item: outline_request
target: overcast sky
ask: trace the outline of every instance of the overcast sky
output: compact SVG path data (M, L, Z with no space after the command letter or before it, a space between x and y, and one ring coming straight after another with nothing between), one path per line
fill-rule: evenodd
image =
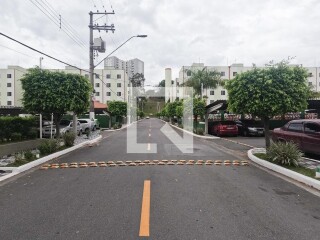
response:
M101 59L130 37L137 34L147 34L148 38L143 39L135 38L118 50L114 55L124 60L138 58L145 62L145 73L147 84L155 84L164 78L164 69L170 66L173 70L173 78L178 77L178 72L182 65L187 66L199 61L211 66L231 64L235 62L251 66L253 62L259 66L271 60L279 60L292 56L297 56L293 63L300 63L306 66L318 66L320 62L320 0L228 0L129 0L1 0L0 32L8 35L60 59L83 68L88 68L88 47L81 47L56 25L33 4L45 6L49 11L48 2L55 11L51 17L58 21L58 12L62 17L62 26L71 25L81 40L88 46L89 32L88 26L89 18L88 11L109 11L113 8L116 14L98 20L98 24L115 23L116 33L100 33L101 37L106 41L107 47L106 53L99 56L97 60ZM5 68L9 65L19 65L23 67L31 67L39 64L40 55L0 36L0 68ZM65 68L63 65L45 57L43 61L43 68ZM95 36L99 37L99 33L95 32Z

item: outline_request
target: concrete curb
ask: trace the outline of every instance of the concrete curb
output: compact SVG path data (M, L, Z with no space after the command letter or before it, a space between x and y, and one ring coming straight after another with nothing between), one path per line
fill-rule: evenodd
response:
M180 128L172 124L161 119L160 120L162 121L169 124L171 126L175 128L185 132L195 137L206 139L220 139L220 137L208 136L204 136L198 135L186 130Z
M257 164L269 169L281 174L297 181L305 184L318 190L320 190L320 181L311 178L306 176L290 170L277 165L267 161L254 156L254 153L265 153L265 149L263 148L253 148L255 149L250 149L248 152L248 156L253 162L257 163Z
M110 132L119 131L128 127L135 123L140 122L138 121L142 121L142 119L139 120L134 122L132 122L132 123L128 125L128 124L125 126L118 129L102 130L105 132Z
M19 174L28 170L44 163L51 160L59 157L63 155L78 149L84 146L89 145L96 143L102 139L102 138L101 134L100 136L92 140L89 140L81 143L75 146L69 148L49 155L21 166L13 169L10 167L2 167L2 170L12 170L12 173L0 177L0 182Z

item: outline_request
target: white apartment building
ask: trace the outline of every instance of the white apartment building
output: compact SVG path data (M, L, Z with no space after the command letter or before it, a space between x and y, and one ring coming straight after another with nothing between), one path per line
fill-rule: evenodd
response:
M170 95L170 101L173 101L177 98L181 99L185 97L182 90L179 91L179 86L189 79L192 71L201 70L206 69L204 70L211 71L215 70L221 73L221 79L228 80L233 79L237 74L253 69L253 66L248 67L240 63L234 64L230 66L205 66L204 63L194 63L190 66L182 66L179 72L179 78L172 82L171 75L171 70L165 69L165 73L166 87L171 85ZM202 93L203 96L207 96L207 104L211 103L218 100L227 100L228 96L227 90L220 86L215 89L204 89ZM308 82L309 86L312 86L315 91L320 92L320 67L305 67L308 72ZM170 71L170 73L167 72Z
M107 69L114 69L125 70L125 71L130 79L134 74L139 73L144 75L144 62L139 59L135 58L127 61L124 61L114 56L110 57L108 57L104 62L104 68Z
M129 82L128 77L124 70L118 69L95 69L94 84L95 96L95 100L104 103L115 100L120 101L127 101L128 96L127 95L128 91L127 87ZM20 79L28 70L18 66L8 66L8 69L0 69L0 106L23 106L21 101L23 92ZM79 70L75 68L66 66L65 69L47 69L53 71L59 71L69 73L73 73L80 74L84 76L89 79L89 72Z

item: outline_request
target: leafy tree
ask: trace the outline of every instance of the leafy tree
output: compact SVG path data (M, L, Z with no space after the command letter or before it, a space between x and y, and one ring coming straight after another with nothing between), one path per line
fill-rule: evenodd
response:
M89 106L89 100L91 89L91 83L84 77L77 74L69 74L62 72L51 72L47 70L42 70L38 68L28 69L28 71L21 80L22 88L24 91L22 101L25 109L34 113L40 113L46 115L53 113L55 126L56 126L57 137L60 137L60 130L59 123L63 115L68 111L73 111L78 114L86 111Z
M265 69L254 68L253 70L239 74L233 79L227 82L226 87L229 95L228 108L232 112L240 114L251 114L260 117L264 123L266 144L267 149L270 145L269 130L269 120L276 115L282 115L289 112L297 112L306 109L307 105L307 101L310 91L307 85L307 72L304 68L297 66L289 66L287 61L282 61L273 65L272 61Z
M143 74L141 73L137 73L133 75L130 79L130 81L132 85L132 87L140 87L142 86L144 81L145 81L145 78Z
M118 122L120 117L127 115L127 104L126 102L118 101L110 101L106 104L108 104L108 109L114 117L115 115Z
M191 71L191 76L182 86L188 87L192 87L194 90L194 95L197 96L201 96L201 85L203 85L203 89L212 89L216 88L219 84L223 84L223 82L221 78L220 72L215 71L209 71L205 68L201 69L203 70Z
M157 86L158 87L165 87L165 80L161 80Z

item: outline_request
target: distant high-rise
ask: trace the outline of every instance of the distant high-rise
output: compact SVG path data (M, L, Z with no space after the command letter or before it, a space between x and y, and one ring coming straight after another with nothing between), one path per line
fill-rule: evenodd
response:
M107 69L114 69L125 70L129 78L130 78L137 73L143 74L144 76L144 62L137 58L126 61L124 61L114 56L110 57L108 57L104 62L104 68Z

